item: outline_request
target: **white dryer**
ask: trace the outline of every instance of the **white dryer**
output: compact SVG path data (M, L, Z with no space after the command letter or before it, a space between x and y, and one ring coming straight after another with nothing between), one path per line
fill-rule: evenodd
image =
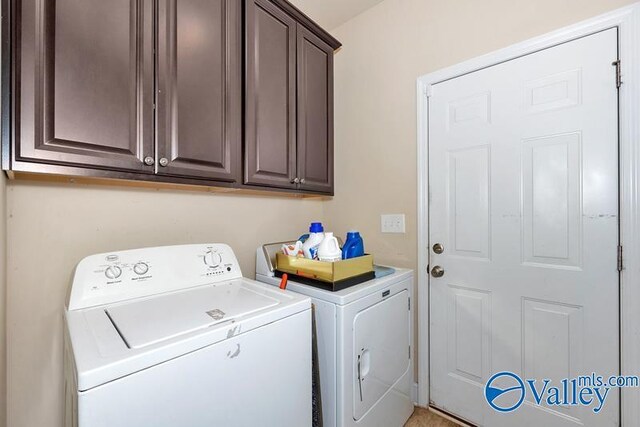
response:
M414 410L411 394L413 380L412 333L413 323L411 297L413 293L413 271L405 269L396 269L393 274L334 292L299 283L289 280L287 290L309 296L315 308L323 424L327 427L402 427ZM281 280L274 275L275 255L280 249L282 242L260 246L256 253L256 280L277 286Z
M66 401L65 422L66 426L95 427L258 426L310 426L312 413L311 378L311 304L309 298L243 278L234 253L227 245L210 244L150 248L94 255L83 259L76 268L65 314L66 327L65 340Z

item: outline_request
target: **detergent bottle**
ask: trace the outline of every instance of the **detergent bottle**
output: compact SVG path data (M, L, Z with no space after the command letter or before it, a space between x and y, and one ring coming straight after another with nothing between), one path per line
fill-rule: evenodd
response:
M363 240L358 231L352 230L347 233L347 237L342 249L342 259L348 259L358 257L364 255L364 245Z
M317 256L317 252L318 246L324 238L324 230L322 224L319 222L312 222L309 229L309 237L305 241L302 247L303 253L306 258L311 259L315 259Z
M332 262L341 260L341 252L338 241L332 232L326 232L323 240L318 247L317 255L320 261Z

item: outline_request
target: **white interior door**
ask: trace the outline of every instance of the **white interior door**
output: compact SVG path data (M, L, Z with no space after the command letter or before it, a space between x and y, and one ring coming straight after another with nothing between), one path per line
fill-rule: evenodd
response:
M530 393L519 409L504 415L492 409L484 398L484 386L493 373L509 370L523 378L551 379L558 386L560 379L595 373L605 376L619 373L619 275L617 268L618 222L618 109L614 62L617 58L617 29L611 29L434 85L429 104L429 193L430 267L439 266L445 271L441 278L430 277L430 404L480 425L503 426L619 425L619 397L617 389L612 389L601 412L596 414L590 407L533 405ZM432 250L435 243L443 244L444 250L440 255Z

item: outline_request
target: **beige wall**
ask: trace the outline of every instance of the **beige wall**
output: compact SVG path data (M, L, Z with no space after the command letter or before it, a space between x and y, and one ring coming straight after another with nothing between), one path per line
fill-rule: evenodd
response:
M325 219L333 224L336 232L342 234L354 226L362 231L368 252L374 253L377 261L413 268L417 267L417 239L416 80L419 76L597 15L632 2L628 0L385 0L331 32L344 44L335 61L335 80L336 196L324 205ZM407 234L381 234L379 215L383 213L405 213Z
M236 252L245 275L253 277L255 250L259 244L297 236L308 227L308 221L321 218L322 208L320 200L302 200L280 197L256 197L181 191L164 191L11 181L7 190L9 212L8 225L9 262L8 283L8 424L12 427L59 426L62 418L63 381L62 370L62 311L74 266L80 259L89 254L137 247L215 241L230 243Z
M381 262L416 268L416 154L415 81L418 76L577 21L631 2L624 0L541 0L531 1L495 0L387 0L333 31L345 46L336 57L336 197L329 201L197 193L185 191L163 191L15 181L7 183L8 258L7 303L8 425L12 427L60 426L62 414L62 308L74 265L83 257L91 253L144 246L210 241L226 241L238 252L243 272L253 275L255 247L260 243L298 235L311 219L324 219L328 227L343 235L350 227L362 230L367 248ZM406 213L407 233L403 235L380 234L380 213ZM0 275L0 363L2 359L2 281ZM0 224L4 210L0 204Z

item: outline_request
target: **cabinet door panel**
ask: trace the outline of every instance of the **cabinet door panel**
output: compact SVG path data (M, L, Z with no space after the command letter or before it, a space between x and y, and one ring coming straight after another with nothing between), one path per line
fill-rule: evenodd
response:
M291 182L295 176L296 102L296 22L288 15L267 0L249 0L246 9L246 124L245 147L245 183L290 188L296 188Z
M303 26L298 24L298 40L297 47L298 51L297 90L298 97L297 108L298 119L297 158L297 165L298 175L302 180L301 188L305 189L332 193L333 189L333 49Z
M144 156L153 156L153 13L151 0L121 0L108 2L97 0L18 0L16 9L17 39L14 59L16 80L15 85L15 117L14 160L115 169L152 172L153 168L143 164Z
M208 178L227 181L236 181L240 177L241 135L241 48L241 3L237 0L161 0L159 4L158 47L158 159L165 158L168 162L167 166L157 165L157 172L161 174Z

